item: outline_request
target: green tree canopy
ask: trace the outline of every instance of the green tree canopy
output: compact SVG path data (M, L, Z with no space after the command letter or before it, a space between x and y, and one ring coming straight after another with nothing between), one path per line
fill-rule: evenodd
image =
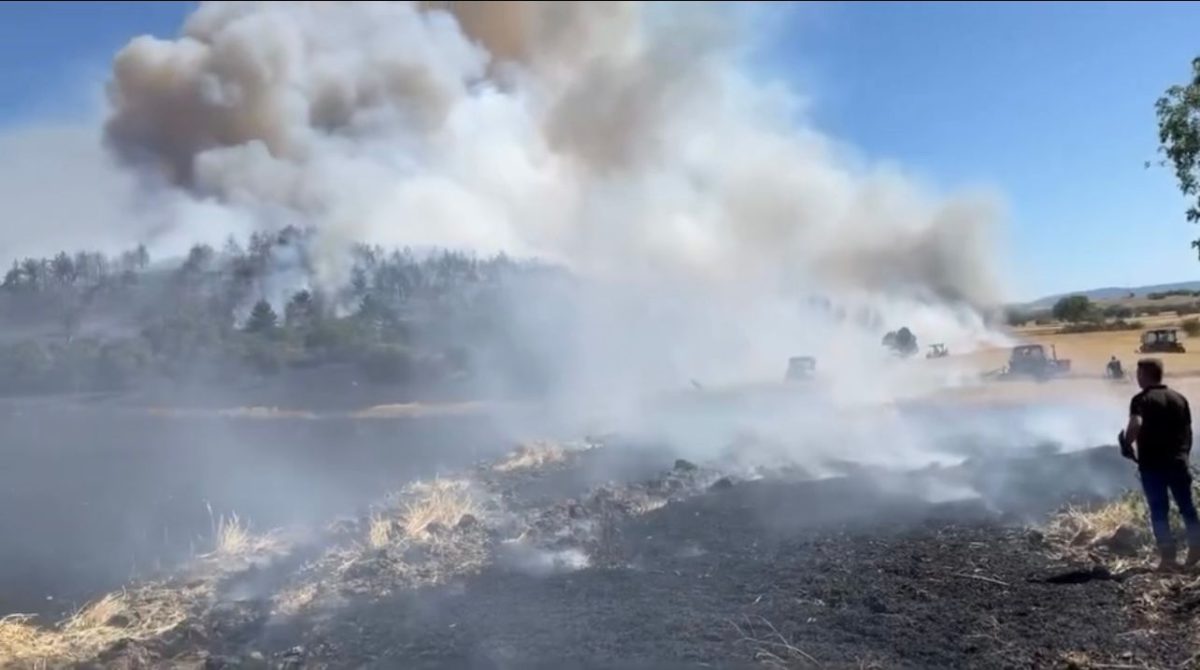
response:
M1053 316L1059 320L1073 323L1086 320L1093 314L1093 305L1087 297L1082 295L1074 295L1061 298L1056 302L1052 309Z
M1156 103L1159 131L1160 151L1165 157L1163 164L1169 164L1174 170L1180 191L1191 201L1186 212L1188 222L1200 222L1200 56L1192 60L1190 80L1186 83L1169 87ZM1200 252L1200 240L1194 240L1191 245Z

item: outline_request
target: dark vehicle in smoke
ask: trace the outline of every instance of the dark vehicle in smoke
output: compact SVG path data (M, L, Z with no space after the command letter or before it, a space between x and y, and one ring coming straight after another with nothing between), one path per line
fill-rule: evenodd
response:
M932 359L943 358L949 356L949 352L945 345L945 344L939 343L930 345L930 350L926 355L926 359Z
M1015 346L1011 351L1009 361L1001 376L1005 378L1024 377L1030 377L1040 380L1062 375L1070 371L1070 359L1058 359L1055 347L1051 346L1051 354L1047 356L1045 347L1040 344L1029 344Z
M1145 331L1141 338L1140 353L1185 353L1186 349L1179 340L1177 330L1173 329L1158 329Z
M808 356L798 356L789 358L787 370L785 376L785 381L798 381L811 379L815 373L816 361L814 357Z

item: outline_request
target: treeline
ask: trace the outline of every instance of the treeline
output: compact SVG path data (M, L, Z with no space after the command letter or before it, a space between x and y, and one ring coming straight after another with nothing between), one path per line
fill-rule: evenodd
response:
M1029 311L1009 308L1006 312L1006 322L1013 327L1020 327L1032 322L1038 325L1049 325L1056 321L1065 323L1060 333L1079 333L1101 331L1142 329L1145 325L1133 317L1150 317L1171 311L1181 317L1200 313L1200 301L1182 302L1164 305L1144 305L1135 309L1127 305L1113 304L1102 306L1081 295L1061 297L1049 310ZM1192 296L1191 291L1173 291L1161 295L1180 296Z
M522 342L519 302L563 277L563 273L540 263L515 261L504 256L482 259L449 251L419 256L410 251L358 246L347 260L314 257L312 232L289 228L274 234L254 234L244 246L231 238L220 250L204 245L194 246L182 261L153 263L144 246L112 257L90 251L14 262L0 288L0 317L6 329L0 340L0 394L127 389L149 378L225 383L277 374L287 369L336 364L353 365L365 381L394 384L434 384L470 377L484 364L516 387L536 386L546 374ZM330 264L344 261L343 282L316 284L318 260Z
M1154 301L1161 300L1171 297L1200 297L1200 291L1196 291L1183 289L1177 289L1163 292L1151 292L1146 295L1147 299Z

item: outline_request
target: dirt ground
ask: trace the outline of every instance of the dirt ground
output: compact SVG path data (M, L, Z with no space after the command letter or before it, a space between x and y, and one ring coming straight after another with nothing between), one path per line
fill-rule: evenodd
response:
M974 458L957 467L904 472L867 472L813 481L802 470L749 479L694 465L641 445L585 442L571 445L539 444L436 481L417 484L359 518L330 525L320 537L265 556L204 565L158 587L160 593L191 592L182 620L152 636L128 636L73 664L82 668L529 668L840 667L850 668L1183 667L1196 650L1190 637L1191 610L1176 611L1150 629L1136 606L1142 592L1131 581L1100 575L1056 554L1043 533L1031 529L1069 500L1085 505L1136 484L1129 467L1109 448L1060 455L1032 450L1009 458ZM950 483L970 487L975 496L932 502L927 491ZM116 631L141 617L141 604L131 595L124 611L104 625Z

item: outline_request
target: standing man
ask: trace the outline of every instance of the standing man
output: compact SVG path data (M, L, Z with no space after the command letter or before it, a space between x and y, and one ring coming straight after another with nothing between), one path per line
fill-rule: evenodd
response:
M1169 570L1176 567L1176 548L1169 521L1170 500L1173 496L1186 526L1189 549L1185 565L1190 566L1200 562L1200 519L1193 501L1189 460L1193 437L1189 404L1186 398L1163 383L1164 369L1160 359L1143 359L1137 363L1137 381L1142 390L1131 399L1128 425L1119 437L1122 454L1138 463L1142 485L1150 513L1152 530L1161 556L1160 570Z

